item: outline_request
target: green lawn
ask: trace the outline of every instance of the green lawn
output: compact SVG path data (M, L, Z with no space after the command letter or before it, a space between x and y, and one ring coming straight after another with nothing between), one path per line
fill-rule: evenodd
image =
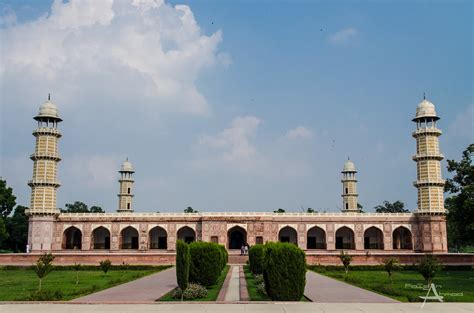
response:
M420 289L425 283L423 277L416 271L404 270L398 271L393 274L393 286L391 283L386 272L381 270L355 270L351 271L346 275L343 270L321 270L315 267L310 268L321 274L382 294L403 302L416 301L423 301L417 297L426 295L427 290ZM449 302L474 302L474 271L464 270L455 271L453 270L444 270L435 275L434 282L440 295L444 295L444 301Z
M71 269L57 269L48 274L43 280L42 287L42 291L53 293L57 291L61 293L61 300L69 300L104 289L117 285L166 269L171 266L158 266L156 267L149 267L146 269L112 269L105 275L98 269L91 269L91 267L79 272L79 283L76 285L76 272ZM36 291L38 287L38 279L33 269L27 268L14 268L10 267L0 268L0 301L17 301L28 300L30 295Z
M191 300L184 300L187 301L216 301L230 267L231 266L227 265L226 266L221 273L216 284L207 288L208 293L207 296L208 297ZM181 301L180 299L176 299L172 297L172 294L174 290L172 290L165 295L156 301Z

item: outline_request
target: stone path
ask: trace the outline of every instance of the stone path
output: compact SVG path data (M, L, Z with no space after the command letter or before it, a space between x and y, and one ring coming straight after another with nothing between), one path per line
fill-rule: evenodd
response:
M315 273L315 272L308 270L306 276L305 296L314 302L325 303L398 303L398 301L364 289Z
M353 303L349 304L300 302L292 303L285 302L279 303L247 303L231 304L201 303L162 303L158 302L154 304L91 304L87 305L73 304L0 304L0 312L5 313L65 313L158 313L232 313L322 313L326 312L337 313L350 313L354 312L361 313L421 313L425 312L434 313L444 313L448 312L473 313L473 303L427 303L423 310L420 303Z
M69 302L78 303L142 303L153 302L177 286L176 281L176 274L175 269L173 266L172 268L126 283L97 292L83 297L72 300Z
M228 302L233 301L240 301L240 285L239 266L231 266L231 275L226 294L225 293L224 301Z

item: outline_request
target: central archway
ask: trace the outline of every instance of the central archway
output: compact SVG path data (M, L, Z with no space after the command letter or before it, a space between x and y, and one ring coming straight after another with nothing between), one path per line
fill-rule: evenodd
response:
M82 232L77 228L73 226L71 226L64 232L63 239L63 249L66 249L81 250L82 246Z
M150 249L162 249L166 250L167 248L167 235L166 230L159 226L156 226L150 230L149 235Z
M379 249L383 250L384 248L383 238L383 234L381 230L379 228L372 226L367 229L364 233L364 249Z
M343 226L336 231L336 249L355 249L354 232L349 228L345 226Z
M139 245L139 238L138 231L134 228L130 226L128 226L121 231L121 249L138 249Z
M228 249L240 249L243 245L243 244L247 242L247 232L243 228L238 226L234 226L228 230Z
M92 235L93 249L110 249L110 233L108 229L102 226L101 226L93 230Z
M295 229L289 226L285 226L287 227L283 227L279 232L279 236L278 234L279 240L281 242L286 242L291 243L296 245L297 243L297 233Z
M400 226L393 231L393 249L396 250L411 250L413 249L412 238L411 232L406 227Z
M182 240L187 243L190 243L195 241L196 239L196 235L195 231L191 228L187 226L183 226L185 227L180 228L177 233L178 240Z
M326 249L326 237L325 232L322 228L315 226L308 231L307 236L307 249Z

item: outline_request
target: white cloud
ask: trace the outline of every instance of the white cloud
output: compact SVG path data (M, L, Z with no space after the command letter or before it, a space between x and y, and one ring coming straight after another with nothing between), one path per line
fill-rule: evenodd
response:
M309 139L313 137L313 132L307 128L303 126L300 126L290 130L286 133L285 138L290 139L296 139L300 138L305 139Z
M334 44L341 44L346 43L356 36L359 32L356 28L350 27L351 28L346 28L335 33L329 36L328 41Z
M69 182L75 183L86 186L90 188L108 188L116 185L118 186L116 182L118 178L118 171L120 167L120 161L116 156L94 155L81 155L79 156L70 156L67 160L67 166L64 170L64 176L67 177ZM69 177L74 177L73 181Z
M2 17L2 23L8 26L0 30L2 41L2 65L0 69L3 87L11 91L29 90L29 94L41 95L41 100L50 90L64 105L94 108L99 104L91 100L92 95L97 99L109 99L110 104L100 102L100 106L117 106L114 96L124 102L143 107L148 111L166 110L202 115L210 114L210 108L205 98L198 90L195 83L204 67L230 63L228 55L217 52L218 45L222 40L221 30L209 35L203 34L190 8L185 5L169 6L162 1L144 0L74 0L64 3L60 0L54 0L50 14L46 14L31 22L20 24L11 23L12 17ZM14 102L37 106L39 99L32 103L31 98L18 92ZM83 96L89 95L87 102Z
M212 136L206 135L199 138L198 143L199 145L217 149L222 151L222 156L225 161L236 162L244 160L248 160L255 156L257 151L256 148L251 141L255 136L259 125L261 124L261 120L254 116L246 116L242 117L237 117L233 119L230 127L217 134Z

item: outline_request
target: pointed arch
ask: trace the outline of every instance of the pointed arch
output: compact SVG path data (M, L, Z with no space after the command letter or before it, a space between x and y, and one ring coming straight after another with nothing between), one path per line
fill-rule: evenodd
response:
M167 233L165 229L159 226L156 226L150 230L149 233L149 243L150 249L161 249L166 250L167 248Z
M227 236L228 248L229 249L240 249L247 241L247 233L245 229L239 226L234 226L228 230Z
M194 230L191 227L187 226L183 226L178 230L177 235L178 240L182 240L188 243L194 242L196 239L196 234Z
M284 226L279 232L278 237L280 242L285 242L292 243L296 245L297 243L297 232L294 228L289 226Z
M82 234L81 230L74 226L70 226L64 231L63 236L62 247L63 249L72 250L81 250L82 248Z
M383 250L384 248L383 236L383 232L378 228L374 226L370 226L372 227L367 228L364 233L364 249L376 249Z
M355 249L354 231L348 227L344 226L339 228L336 232L336 249Z
M399 226L393 231L392 236L393 249L396 250L413 250L413 244L411 231L407 228L403 226Z
M325 231L321 228L317 226L313 226L315 227L310 228L307 233L307 249L326 249L326 235Z
M120 233L120 248L123 249L133 249L135 250L139 248L139 237L138 230L135 228L131 226L126 226Z
M106 228L102 226L99 226L92 231L92 238L91 240L93 249L110 249L110 231Z

